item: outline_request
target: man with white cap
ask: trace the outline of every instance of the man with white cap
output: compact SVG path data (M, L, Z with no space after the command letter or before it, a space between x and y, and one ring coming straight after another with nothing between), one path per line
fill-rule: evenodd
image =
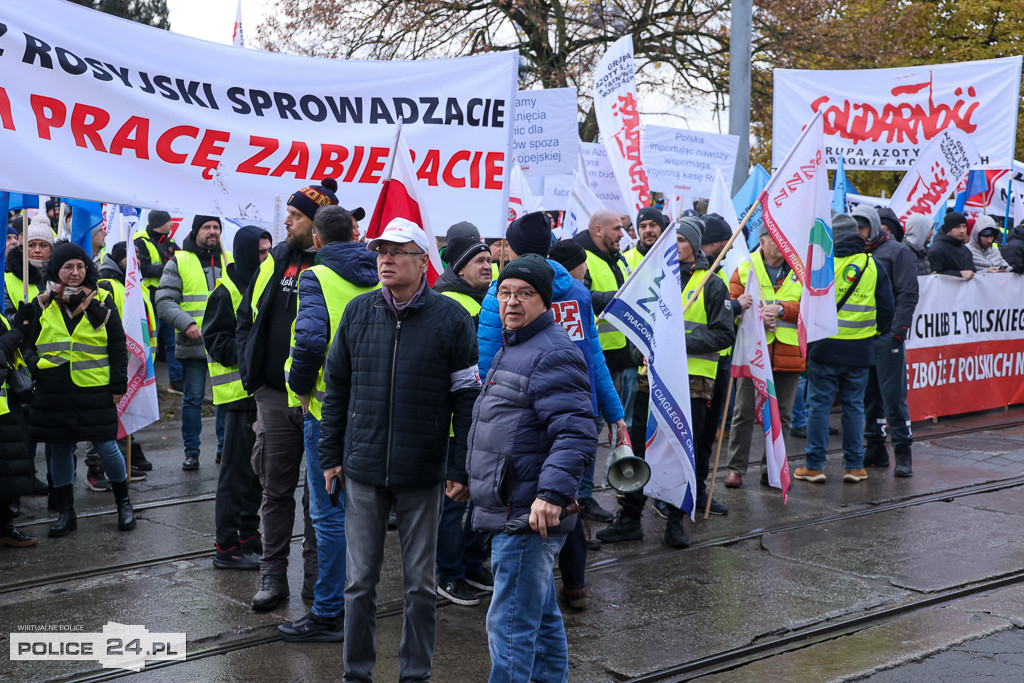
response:
M418 225L397 217L366 248L375 252L382 289L357 296L347 304L324 367L326 394L323 402L319 453L327 490L337 478L337 489L344 488L346 516L347 558L344 634L344 681L371 680L375 658L376 586L380 578L389 512L394 505L399 531L405 587L404 626L398 658L400 680L429 680L435 640L436 610L434 562L442 494L458 501L469 499L465 467L466 443L474 402L480 389L475 328L469 313L458 303L427 286L428 237ZM448 449L449 427L456 447Z

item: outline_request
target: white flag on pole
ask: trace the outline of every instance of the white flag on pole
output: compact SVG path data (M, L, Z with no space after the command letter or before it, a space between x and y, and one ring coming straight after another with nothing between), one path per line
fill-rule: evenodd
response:
M721 169L716 170L708 205L707 213L714 213L720 215L734 232L739 222ZM722 262L722 266L725 270L727 277L731 277L733 273L742 263L749 260L749 252L746 246L746 241L741 235L734 242Z

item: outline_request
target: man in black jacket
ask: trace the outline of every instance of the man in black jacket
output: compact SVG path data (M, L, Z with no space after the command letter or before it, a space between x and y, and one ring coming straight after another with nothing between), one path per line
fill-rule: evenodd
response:
M471 318L461 305L427 287L428 236L412 222L396 217L368 248L376 251L382 290L358 296L348 304L325 364L326 395L323 403L319 454L327 488L336 476L344 486L347 546L347 579L345 591L344 681L371 680L375 657L376 587L381 571L388 514L394 504L400 537L405 586L404 633L398 658L400 680L429 680L434 647L436 601L434 563L442 493L457 501L469 498L465 465L466 442L474 400L479 392L476 334ZM457 444L449 454L449 427Z
M286 575L295 511L294 496L304 452L304 418L299 398L287 388L285 367L292 341L298 301L298 283L301 272L313 266L316 253L313 237L313 219L319 207L338 204L334 178L325 178L320 185L310 185L292 194L287 202L286 241L274 247L244 294L239 308L236 335L240 376L245 389L254 395L257 404L256 441L251 462L264 490L262 507L263 529L259 585L251 603L255 611L272 610L290 594ZM308 511L308 491L304 491L302 501L304 524L302 597L312 600L319 573L314 529Z
M886 446L887 426L897 460L895 476L910 476L911 446L913 442L907 400L907 373L904 343L908 335L919 296L916 266L911 250L882 229L881 216L873 207L861 203L852 212L852 217L857 221L859 234L867 243L867 250L884 268L890 277L895 301L895 310L890 333L881 333L875 340L875 363L869 369L868 382L864 400L866 449L863 463L865 467L889 467L889 458Z
M155 308L155 294L165 265L173 256L178 247L170 236L172 226L170 213L155 209L149 213L146 228L138 230L132 237L138 252L139 268L143 284ZM175 333L173 325L158 319L158 359L164 359L167 365L169 379L172 390L180 393L183 388L183 372L181 364L175 357Z
M928 259L932 272L961 277L966 280L971 280L975 275L973 256L965 243L967 238L967 221L961 212L951 211L945 216L941 230L941 234L935 236L928 251Z
M256 404L251 394L244 389L238 374L238 357L235 331L237 324L236 310L246 289L260 266L260 242L272 239L269 233L254 226L245 226L236 233L233 245L234 262L229 264L207 302L202 333L211 374L214 405L222 406L225 416L225 445L219 472L215 503L216 552L213 562L217 568L252 570L258 569L262 545L259 533L259 512L262 496L262 488L252 468L251 459L256 437L252 427L256 413Z

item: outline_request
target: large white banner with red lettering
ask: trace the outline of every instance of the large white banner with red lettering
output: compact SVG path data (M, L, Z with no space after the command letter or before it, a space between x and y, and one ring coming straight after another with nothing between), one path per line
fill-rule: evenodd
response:
M271 221L293 192L327 175L338 179L340 203L347 208L374 206L398 119L402 118L431 221L441 227L466 219L480 225L504 225L518 55L514 51L450 60L367 62L314 59L213 44L145 26L56 0L7 0L0 5L0 146L7 161L0 165L0 189L95 200L172 211Z
M598 62L594 77L594 109L600 132L623 197L627 200L628 213L632 215L641 209L650 205L650 191L647 176L642 163L641 133L632 37L627 35L612 44Z
M842 153L846 169L907 170L929 142L947 128L956 127L972 138L981 158L977 168L1010 169L1015 142L1022 60L1021 56L979 61L885 69L833 71L778 69L774 70L773 127L773 166L779 165L813 111L824 112L826 164L834 169Z
M950 276L932 275L919 277L920 299L915 312L910 336L906 342L909 386L908 403L912 420L985 410L1024 402L1024 277L1014 274L980 272L970 282Z

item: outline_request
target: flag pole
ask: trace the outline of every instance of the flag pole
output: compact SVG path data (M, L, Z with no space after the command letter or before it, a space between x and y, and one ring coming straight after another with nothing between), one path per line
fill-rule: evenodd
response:
M715 270L722 261L727 253L746 224L752 216L756 209L760 206L760 202L754 202L729 239L698 285L694 290L695 293L701 291L709 279L714 276ZM693 303L698 297L695 295L685 302L683 312L684 316Z
M715 453L714 464L711 470L711 479L704 514L704 520L708 519L716 478L717 470L719 466L720 454L725 431L725 426L729 413L729 404L731 399L735 378L730 374L724 401L722 417L717 434L717 443Z
M65 234L66 207L67 207L66 203L62 201L60 203L58 225L58 238Z
M126 480L127 484L131 482L132 441L132 435L126 431L127 446L126 451L126 472L127 476ZM120 241L125 241L127 246L125 230L124 215L118 210L119 226L119 231Z
M22 206L22 222L23 226L22 235L23 266L22 270L23 279L23 302L29 301L29 269L27 229L28 227L28 217L26 208Z
M1012 226L1008 225L1010 221L1010 209L1012 201L1012 174L1008 182L1008 188L1006 205L1006 209L1004 217L1004 223L1002 233L1002 245L1005 246L1006 240L1006 236ZM1015 215L1013 219L1017 219Z

